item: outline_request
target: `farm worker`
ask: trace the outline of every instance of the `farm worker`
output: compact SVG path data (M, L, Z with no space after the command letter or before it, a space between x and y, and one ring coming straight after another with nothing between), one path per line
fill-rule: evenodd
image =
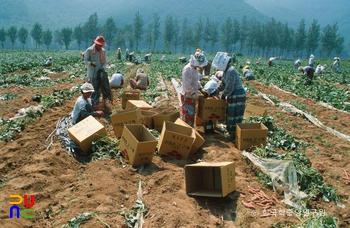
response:
M232 59L232 64L235 64L236 62L236 55L234 52L231 57Z
M121 50L119 47L117 50L117 59L120 60L121 60Z
M309 66L314 67L315 59L314 61L315 56L312 54L311 53L309 60Z
M163 55L160 60L160 62L165 62L166 61L166 57L167 56Z
M49 57L49 58L44 65L45 66L52 66L52 57Z
M297 59L294 63L294 69L298 70L297 69L301 66L301 62L300 59Z
M130 59L129 58L129 51L127 47L126 49L125 56L126 60Z
M139 68L137 71L135 79L131 79L129 80L130 86L134 89L147 90L148 87L150 83L149 79L147 75L142 68Z
M333 72L338 73L340 73L341 72L340 67L340 58L338 57L334 57L334 61L335 60L332 65L332 68Z
M226 65L226 69L218 69L220 70L224 70L224 74L217 90L219 91L223 91L221 98L226 100L226 128L230 136L231 140L235 141L236 131L236 125L242 122L245 109L246 105L246 92L242 85L241 80L239 74L235 68L235 67L231 65L231 58L224 59L227 63L222 65Z
M256 63L257 65L261 65L261 59L260 57Z
M273 62L274 61L278 58L274 57L271 57L268 61L268 67L271 67Z
M315 71L313 67L309 66L306 66L304 67L301 66L297 69L302 72L302 74L307 76L308 78L307 84L311 83L311 82L313 79L314 71Z
M221 80L223 75L223 71L218 69L217 68L215 75L219 80Z
M134 54L134 52L130 52L128 56L130 62L133 62Z
M202 88L199 82L199 74L197 70L198 66L200 68L207 65L207 61L203 53L199 51L194 53L196 54L191 55L189 63L185 65L182 71L182 89L180 98L182 106L182 119L188 124L194 128L195 108L196 101L199 97L198 92L199 91L206 96L208 95Z
M97 90L93 93L91 97L93 101L93 105L96 105L99 101L100 96L101 92L98 88L102 87L99 85L98 74L99 70L100 70L104 71L107 65L107 59L106 52L103 46L107 46L105 40L103 36L97 36L92 46L88 47L84 53L84 62L87 69L87 76L86 78L87 82L92 83L93 87Z
M112 76L109 81L110 85L111 88L115 88L116 89L121 87L124 83L124 78L120 71L121 70L116 70L116 71Z
M184 63L188 61L187 60L186 57L179 57L178 60L179 58L180 62Z
M89 83L86 83L81 86L81 90L82 96L79 97L76 102L72 112L71 115L72 119L72 123L73 125L79 122L85 118L91 115L94 116L101 116L103 115L103 111L94 111L92 104L91 94L95 91L93 85Z
M152 53L149 53L144 56L145 62L151 61L151 59Z
M206 91L207 92L209 97L217 96L219 94L215 93L218 91L216 89L219 85L220 80L214 75L213 74L210 78L210 79L204 86L204 91Z
M210 75L211 66L211 62L209 60L207 64L204 68L203 66L204 71L204 75Z
M136 66L137 65L142 63L141 57L139 56L137 56L135 62Z
M250 70L250 66L246 65L243 69L243 74L244 80L254 80L255 78L253 73L251 69Z
M319 64L316 68L315 72L316 74L320 74L324 72L325 68L325 66Z

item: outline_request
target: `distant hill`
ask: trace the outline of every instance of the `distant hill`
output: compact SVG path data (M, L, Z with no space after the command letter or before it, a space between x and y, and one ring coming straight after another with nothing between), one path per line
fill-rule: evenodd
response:
M73 27L80 23L82 24L87 21L88 17L96 11L102 24L111 15L115 20L118 25L124 25L127 23L132 23L136 12L140 12L146 24L151 20L154 13L158 12L161 18L165 18L168 14L181 20L186 17L190 20L196 21L200 16L204 20L208 17L221 23L229 16L233 19L241 20L245 14L249 18L253 17L261 21L265 21L269 18L255 9L243 0L237 0L233 1L227 0L219 0L215 1L203 0L197 4L186 0L168 0L164 1L156 0L105 0L101 1L91 0L31 0L1 0L0 17L0 27L8 27L12 25L20 26L23 25L28 28L31 28L35 22L39 22L44 29L49 28L53 30L68 26Z

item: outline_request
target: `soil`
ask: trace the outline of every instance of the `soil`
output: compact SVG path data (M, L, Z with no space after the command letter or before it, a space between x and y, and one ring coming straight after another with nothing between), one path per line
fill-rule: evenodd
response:
M41 118L28 123L24 130L16 135L13 141L0 141L0 172L1 176L0 227L61 227L71 219L85 212L93 212L99 216L82 223L80 227L111 227L126 227L124 219L120 212L124 210L131 210L136 201L140 181L142 181L142 201L148 210L144 215L144 228L161 228L187 227L191 228L210 227L270 227L279 223L288 223L301 224L305 219L299 217L295 214L287 215L286 205L277 202L272 208L278 213L270 217L260 217L263 213L263 209L259 207L254 210L244 207L241 201L252 196L248 191L248 186L262 190L269 196L274 196L281 201L284 197L259 183L253 169L242 157L241 151L218 131L213 134L205 134L202 126L195 127L205 139L204 145L188 160L178 160L171 157L155 156L150 164L146 165L141 169L136 169L124 161L110 159L83 164L68 154L57 140L48 150L46 140L55 127L58 120L72 111L75 102L79 95L65 101L64 105L48 109ZM314 210L324 209L326 213L339 219L338 227L350 227L349 185L343 180L344 170L350 171L349 155L350 151L350 143L325 131L301 117L285 112L258 96L247 92L248 102L264 106L280 128L285 128L287 132L312 145L305 152L312 162L312 166L321 172L325 183L333 185L337 190L345 209L338 207L333 202L327 203L321 199L310 202ZM219 162L234 161L235 168L236 191L223 198L197 197L188 196L185 189L184 166L199 161L208 161ZM310 99L304 99L277 89L252 81L255 88L262 93L276 96L280 101L297 101L304 102L308 110L324 124L346 135L350 135L350 114L324 107ZM12 118L19 109L38 104L29 100L39 91L28 87L2 89L3 92L16 91L20 96L15 99L1 102L0 117ZM35 194L35 219L9 218L10 194ZM166 82L167 89L172 94L167 101L162 102L157 106L172 106L180 111L178 98L171 82ZM106 103L106 115L116 109L121 109L120 90L113 90L114 103ZM78 83L83 83L78 77L74 82L41 89L39 94L48 95L55 89L70 88ZM115 139L112 128L105 117L98 120L106 126L109 138ZM51 73L50 78L67 78L68 72ZM136 66L129 66L131 72L136 72ZM131 73L125 78L134 77Z

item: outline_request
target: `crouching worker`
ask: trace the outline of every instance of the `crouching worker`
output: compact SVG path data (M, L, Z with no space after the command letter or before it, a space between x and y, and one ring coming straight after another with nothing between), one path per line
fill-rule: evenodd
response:
M210 79L204 86L204 91L206 91L209 97L219 96L218 95L217 90L216 90L219 85L220 80L214 75L213 74L210 78Z
M305 66L305 67L300 66L298 69L300 72L301 70L302 75L305 76L305 75L307 76L306 81L305 85L306 84L310 84L312 82L314 74L315 71L313 67L309 66Z
M124 78L120 71L121 70L117 70L112 76L110 80L109 79L110 87L116 89L121 88L124 83Z
M246 65L243 69L243 79L246 80L254 80L255 78L253 73L251 69L250 70L250 66Z
M150 83L147 74L145 74L144 70L140 68L140 69L137 70L136 77L135 79L130 79L129 83L130 83L131 88L134 89L147 90L148 87Z
M71 114L72 120L72 124L74 125L87 117L91 115L94 116L101 116L103 115L103 111L94 111L94 109L92 105L92 99L90 98L91 94L95 91L93 87L90 83L84 83L86 84L82 85L81 90L82 96L79 97L76 102L72 112Z

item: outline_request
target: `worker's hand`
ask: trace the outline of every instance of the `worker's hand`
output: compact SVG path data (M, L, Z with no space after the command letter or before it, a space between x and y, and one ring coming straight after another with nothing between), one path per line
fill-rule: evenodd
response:
M96 67L97 65L97 63L95 62L91 62L91 66Z
M210 95L205 91L204 90L200 92L204 95L204 98L206 98Z
M199 98L199 96L197 92L193 94L192 97L194 100L198 100Z
M226 95L222 94L221 96L221 100L226 100Z
M95 115L98 117L104 116L103 115L103 111L95 111Z

